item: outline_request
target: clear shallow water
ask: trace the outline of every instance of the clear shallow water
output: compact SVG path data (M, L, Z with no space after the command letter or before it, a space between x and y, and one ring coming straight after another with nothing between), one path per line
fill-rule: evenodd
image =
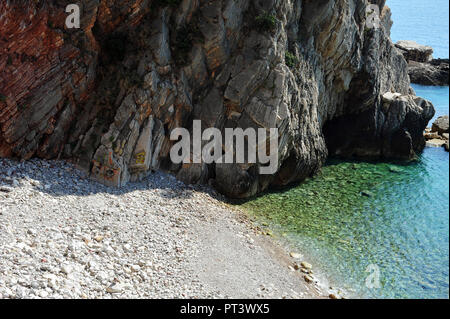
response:
M442 149L426 148L418 161L408 164L329 161L318 176L294 187L277 192L266 193L241 205L262 224L267 225L279 235L283 235L291 245L299 247L299 251L304 252L309 260L326 274L332 286L343 288L353 297L372 298L449 298L449 154ZM435 50L434 57L448 57L448 2L440 0L388 0L387 4L392 8L394 23L392 37L394 42L405 39L432 46ZM436 109L436 117L449 114L449 88L412 85L417 95L432 101ZM366 269L370 264L377 265L380 271L380 289L368 289L365 284L368 273Z
M284 236L291 243L307 254L309 259L329 277L332 286L344 288L351 297L404 298L448 298L449 266L449 183L448 154L440 149L428 148L418 161L407 165L388 163L345 162L330 161L318 176L288 190L269 193L244 203L243 207L260 221ZM367 276L366 269L371 264L379 266L381 289L368 289L365 284Z
M425 86L413 84L410 86L412 86L415 91L417 96L420 96L431 101L436 109L436 113L434 118L429 123L433 123L436 118L440 116L449 114L449 86L443 87L439 87Z
M394 22L391 33L391 37L394 42L401 40L413 40L419 43L433 47L435 58L449 58L449 4L448 0L387 0L387 5L392 9L392 18Z

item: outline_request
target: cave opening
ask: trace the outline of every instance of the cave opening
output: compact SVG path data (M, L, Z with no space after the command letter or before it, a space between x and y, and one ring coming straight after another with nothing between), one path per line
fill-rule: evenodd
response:
M379 157L381 146L376 138L375 117L375 112L372 108L359 113L351 113L340 116L326 122L322 130L328 151L330 157L345 158L349 159L362 158L360 159L368 158Z

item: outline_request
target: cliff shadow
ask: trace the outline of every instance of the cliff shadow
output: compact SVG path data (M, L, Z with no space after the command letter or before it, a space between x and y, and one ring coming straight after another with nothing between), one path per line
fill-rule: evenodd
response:
M172 175L159 171L151 172L148 176L137 182L130 182L121 187L109 187L92 180L87 174L79 170L73 165L67 162L60 160L46 160L34 159L20 162L15 160L0 158L0 194L7 194L11 192L18 191L22 188L32 188L34 191L47 194L54 197L74 196L83 197L91 196L100 193L120 196L138 191L150 191L155 192L161 199L187 199L192 197L194 192L208 193L211 197L221 201L226 201L225 197L219 194L209 186L201 185L188 185L178 180Z

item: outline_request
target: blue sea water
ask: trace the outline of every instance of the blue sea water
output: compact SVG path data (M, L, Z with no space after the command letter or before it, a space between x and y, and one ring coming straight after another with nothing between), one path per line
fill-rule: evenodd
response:
M436 111L434 118L430 122L431 124L435 119L440 116L449 114L449 86L443 87L424 86L420 85L412 84L412 86L416 93L416 95L420 96L428 100L432 101Z
M282 191L272 192L246 202L242 205L263 224L272 228L276 233L285 237L290 244L304 252L308 259L328 276L331 284L347 291L349 297L392 298L449 298L449 153L440 148L426 148L418 160L412 163L391 163L343 162L330 160L319 175L301 184ZM449 5L447 0L388 0L387 4L392 8L394 24L391 35L394 42L401 40L412 40L435 48L435 57L448 57L449 40ZM449 114L449 88L412 85L417 95L432 101L436 109L436 117ZM369 289L366 284L370 271L369 265L375 265L379 271L380 287Z
M391 8L394 24L392 28L391 37L394 42L401 40L413 40L421 44L433 47L435 58L449 58L449 4L448 0L387 0L387 5Z
M308 262L325 274L331 286L343 289L349 298L449 298L449 169L449 153L437 148L427 148L419 160L409 164L401 163L344 162L331 159L318 175L286 190L270 192L246 202L242 206L263 225L271 228L276 235L284 238L293 249L302 252ZM379 286L374 289L366 284L372 271L370 267L377 269Z

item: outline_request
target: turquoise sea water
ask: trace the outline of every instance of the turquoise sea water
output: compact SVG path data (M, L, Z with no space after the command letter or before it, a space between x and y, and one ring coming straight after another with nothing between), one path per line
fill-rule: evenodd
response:
M376 298L449 298L449 154L441 148L426 148L418 160L412 163L385 163L345 162L330 160L319 175L299 185L280 191L268 193L242 204L262 225L267 225L306 255L309 260L326 274L332 286L342 288L348 292L349 297ZM421 1L388 0L387 4L392 8L394 23L392 35L393 40L408 39L433 46L437 57L448 57L448 2L439 0ZM417 94L432 101L436 109L436 116L449 114L449 88L412 85ZM374 265L379 269L380 288L368 289L365 281L373 271L366 272L369 265Z
M434 117L430 122L431 124L438 117L444 115L449 115L449 86L443 87L439 87L425 86L413 84L410 86L412 86L416 93L416 95L420 96L428 100L432 101L433 104L436 110L436 113Z
M291 246L304 253L309 262L326 274L332 286L344 289L350 298L448 298L449 268L449 220L448 216L449 200L449 172L448 168L449 154L439 149L428 148L418 161L410 164L394 163L343 162L330 160L320 174L295 187L276 192L271 192L242 204L261 224L267 225L279 236L283 235ZM370 289L366 288L367 269L371 264L379 268L380 288Z

